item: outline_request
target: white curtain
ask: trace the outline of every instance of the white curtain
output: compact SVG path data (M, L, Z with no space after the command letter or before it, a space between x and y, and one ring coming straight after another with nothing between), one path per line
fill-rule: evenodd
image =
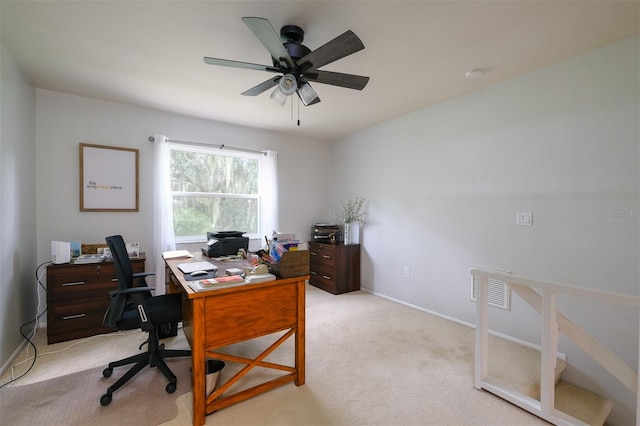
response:
M155 295L165 294L165 270L164 261L162 257L162 252L175 250L175 237L173 227L173 210L170 180L170 156L169 143L164 135L154 135L154 180L153 223L153 269L155 272Z
M260 173L259 180L262 203L263 218L262 229L270 239L273 230L280 231L279 224L278 176L277 169L277 151L267 151L261 156L260 165Z

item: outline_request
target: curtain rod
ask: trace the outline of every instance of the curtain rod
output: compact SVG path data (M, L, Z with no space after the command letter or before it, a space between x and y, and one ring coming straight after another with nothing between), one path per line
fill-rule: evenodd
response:
M258 154L267 155L267 152L234 147L222 144L221 145L217 144L209 144L201 142L186 141L180 140L176 140L167 138L167 141L170 142L185 144L203 146L211 147L215 148L233 150L243 152L254 153ZM151 142L155 142L155 137L151 136L147 139Z

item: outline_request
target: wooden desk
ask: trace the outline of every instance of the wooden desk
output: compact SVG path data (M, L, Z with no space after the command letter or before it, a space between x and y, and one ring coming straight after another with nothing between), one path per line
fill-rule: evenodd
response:
M237 263L217 262L197 254L191 259L166 259L168 283L183 294L183 329L192 350L193 424L199 426L205 424L205 416L226 407L292 381L298 386L305 384L305 282L310 276L304 276L242 286L196 293L188 285L177 265L191 261L209 260L218 266L220 275L228 267L240 267ZM246 365L207 398L205 394L205 358L213 358ZM254 359L245 358L216 352L218 348L281 331L286 332ZM256 366L274 369L288 373L274 379L231 394L226 391ZM295 340L294 350L295 366L288 366L262 361L292 335Z

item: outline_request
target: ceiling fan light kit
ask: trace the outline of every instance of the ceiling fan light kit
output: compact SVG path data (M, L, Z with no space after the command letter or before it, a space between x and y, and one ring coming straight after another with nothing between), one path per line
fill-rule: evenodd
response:
M313 89L309 83L304 83L298 87L298 93L304 105L307 106L320 101L317 94Z
M300 27L293 25L282 26L279 37L267 19L255 17L246 17L241 18L271 55L273 65L263 65L215 58L205 57L204 62L211 65L223 66L257 70L281 74L243 92L243 96L256 96L275 86L270 98L283 107L287 98L297 92L305 107L320 102L320 98L311 86L309 81L358 90L362 90L368 82L369 77L321 70L319 68L364 49L363 43L353 32L349 30L313 51L301 44L304 37L304 32Z

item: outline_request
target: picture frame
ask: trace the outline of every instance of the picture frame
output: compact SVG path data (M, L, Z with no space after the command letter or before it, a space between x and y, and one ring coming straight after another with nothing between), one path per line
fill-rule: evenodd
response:
M139 243L137 242L133 242L129 243L126 243L126 249L129 257L132 258L139 258Z
M139 153L138 149L79 143L79 154L80 176L79 182L80 212L139 212Z

